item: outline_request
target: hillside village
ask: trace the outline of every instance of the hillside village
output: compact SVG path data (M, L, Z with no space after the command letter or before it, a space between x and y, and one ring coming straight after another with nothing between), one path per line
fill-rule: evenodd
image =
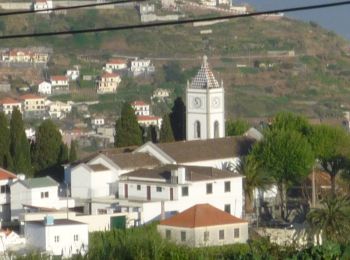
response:
M235 245L251 249L253 241L264 238L273 245L300 250L314 246L346 240L347 225L332 237L324 230L315 228L308 216L324 206L328 193L332 199L349 195L347 174L350 154L348 150L350 124L349 105L343 102L348 92L343 86L347 82L345 46L339 43L343 63L335 66L337 54L329 58L332 62L320 73L314 64L325 58L284 46L259 53L244 55L233 63L230 58L218 58L209 39L213 31L219 31L220 24L198 25L202 41L209 44L201 50L200 59L194 52L191 58L163 58L144 54L115 52L109 55L102 55L82 50L68 61L56 48L38 45L29 47L0 46L0 112L0 131L6 131L0 138L0 187L1 257L22 256L39 253L43 256L68 258L83 257L94 259L94 251L102 242L107 243L100 235L127 236L129 230L152 229L161 240L187 250L218 248L223 251ZM304 97L293 100L296 110L308 107L305 117L277 111L273 105L270 113L240 119L238 115L244 115L245 108L259 103L260 88L252 85L253 78L266 79L263 92L270 97L275 94L282 100L285 93L298 92L297 77L306 78L314 72L326 75L319 81L333 87L326 95L345 95L335 103L322 101L322 106L330 109L310 112L309 107L316 104ZM139 23L178 20L194 11L204 15L210 12L241 14L252 11L250 6L237 6L226 0L177 1L163 0L137 4L126 4L119 8L136 12ZM32 3L13 3L15 9L39 11L32 15L53 19L57 16L65 17L67 12L49 10L61 4L50 0L37 0ZM258 23L289 23L282 14L257 17ZM107 6L88 10L113 11L118 6ZM283 86L276 92L269 84L271 79ZM275 74L289 79L287 86ZM254 98L248 102L245 98L248 92ZM238 82L247 84L238 85L232 93L232 87ZM233 97L233 93L242 95Z

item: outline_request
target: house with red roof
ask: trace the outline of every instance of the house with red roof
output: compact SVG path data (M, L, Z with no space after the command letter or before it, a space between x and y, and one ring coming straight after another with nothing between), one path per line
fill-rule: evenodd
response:
M9 171L2 168L0 168L0 221L10 221L11 216L10 197L10 185L15 181L16 181L17 177L15 174Z
M52 85L52 91L56 91L69 90L69 78L67 76L63 75L55 75L50 77L51 87Z
M145 116L149 116L150 114L150 106L149 104L144 102L145 101L135 101L131 103L132 108L135 110L135 115Z
M246 243L248 239L248 222L242 219L236 217L209 204L197 204L180 213L169 218L161 221L157 227L158 231L163 238L167 239L179 244L182 244L194 247L227 245L237 243Z
M111 73L114 71L120 70L124 70L127 69L127 60L123 59L117 59L113 58L115 59L110 59L106 64L104 69L108 72Z
M16 107L21 113L22 111L22 102L18 100L8 97L6 97L0 100L0 110L6 114L7 115L11 115L14 108Z
M22 102L22 107L25 116L29 116L33 115L37 116L42 115L44 114L46 110L45 103L46 98L33 94L29 93L31 94L25 94L19 97L19 98Z
M96 83L97 85L97 93L100 94L111 93L115 93L121 81L121 78L119 74L115 73L110 73L106 72L100 77L99 78Z

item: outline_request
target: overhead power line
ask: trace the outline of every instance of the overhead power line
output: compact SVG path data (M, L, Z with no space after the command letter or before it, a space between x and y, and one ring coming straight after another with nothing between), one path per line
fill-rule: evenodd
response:
M102 6L111 5L115 5L131 3L136 2L144 2L148 0L119 0L121 1L117 1L103 2L90 4L80 5L67 6L63 6L52 8L36 10L22 10L18 11L4 12L0 13L0 17L3 16L7 16L18 15L34 13L42 13L56 11L61 10L80 9L85 8Z
M88 33L93 33L111 31L117 31L137 29L168 26L185 24L199 22L205 22L216 21L239 18L273 14L280 13L286 13L290 12L301 11L334 7L338 6L349 5L350 1L344 1L340 2L330 3L325 4L313 5L304 6L291 8L277 9L265 11L255 12L244 14L232 15L220 16L201 18L188 19L173 21L159 22L142 24L132 25L125 25L113 27L92 28L88 29L73 30L52 32L34 33L26 34L22 34L6 35L0 36L0 39L28 38L32 38L49 36L68 35Z

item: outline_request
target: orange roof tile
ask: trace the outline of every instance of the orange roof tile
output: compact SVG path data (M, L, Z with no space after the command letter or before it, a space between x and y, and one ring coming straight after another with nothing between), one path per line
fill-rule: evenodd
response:
M221 210L214 207L209 204L198 204L174 216L164 220L160 221L160 225L179 227L190 228L221 225L230 224L247 223L247 221L236 217L226 212Z
M26 94L24 95L23 95L19 97L21 100L32 99L42 99L42 97L37 95L31 94Z
M57 81L67 81L67 77L63 75L54 75L56 76L51 76L51 82L52 80Z
M113 73L105 73L101 76L104 78L115 77L119 77L119 74Z
M2 168L0 168L0 180L13 179L17 178L17 176L13 173Z
M148 104L143 101L135 101L130 104L133 106L141 106L150 105Z
M14 104L21 103L21 102L15 99L8 97L3 98L1 101L0 99L0 104Z
M137 115L137 120L140 121L150 121L157 120L161 119L161 117L153 116L145 116L139 115L138 117Z
M125 64L126 62L126 60L120 59L111 59L106 63L109 64Z

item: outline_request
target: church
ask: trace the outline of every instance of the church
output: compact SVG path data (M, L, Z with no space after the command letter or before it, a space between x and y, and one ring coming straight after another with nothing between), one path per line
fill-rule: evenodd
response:
M204 56L201 67L197 74L192 81L187 83L186 94L186 140L190 141L193 140L202 140L225 137L225 115L224 92L223 82L219 83L215 78L209 67L207 56Z

